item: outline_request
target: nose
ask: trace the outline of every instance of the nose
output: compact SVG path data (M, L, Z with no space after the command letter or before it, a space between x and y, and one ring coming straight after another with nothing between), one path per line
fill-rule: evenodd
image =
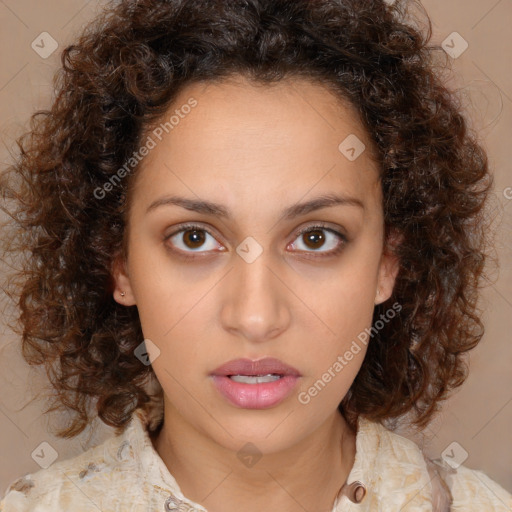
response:
M234 259L234 267L229 273L222 285L221 323L224 329L229 332L254 343L259 343L276 338L289 327L291 316L289 300L293 295L287 286L283 273L278 270L274 263L274 268L264 252L250 263L237 255Z

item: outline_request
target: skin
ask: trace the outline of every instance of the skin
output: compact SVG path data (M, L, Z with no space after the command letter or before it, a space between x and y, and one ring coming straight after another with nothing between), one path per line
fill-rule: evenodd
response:
M355 436L337 409L359 370L366 352L365 344L349 363L306 405L299 402L298 395L312 386L352 344L363 330L371 326L374 306L390 298L398 267L396 260L385 248L381 189L376 162L371 158L371 143L354 110L320 85L302 79L286 80L272 86L255 86L240 77L216 83L194 84L182 90L165 119L192 97L199 103L145 157L136 176L128 214L127 259L114 262L115 300L124 305L137 305L145 338L151 340L161 352L151 364L164 391L164 427L153 445L187 497L213 512L277 510L286 511L330 511L335 497L354 464ZM233 406L214 387L209 373L234 358L260 359L267 356L278 358L301 372L298 387L284 401L268 409L250 410ZM363 207L346 204L323 208L290 220L279 220L283 208L330 192L358 199ZM175 205L164 205L145 212L152 202L170 194L220 203L231 212L232 219L191 211ZM298 229L324 222L347 237L346 243L328 231L321 231L326 240L308 244L307 234L297 235ZM354 162L346 158L337 147L351 133L365 143L366 149ZM235 249L250 235L263 251L251 264L238 255ZM184 221L198 223L205 229L203 242L193 246L189 231L165 240L166 236L177 232ZM253 467L246 467L236 454L248 441L254 444L263 456ZM188 260L184 256L199 252L205 257ZM331 255L341 243L341 253Z

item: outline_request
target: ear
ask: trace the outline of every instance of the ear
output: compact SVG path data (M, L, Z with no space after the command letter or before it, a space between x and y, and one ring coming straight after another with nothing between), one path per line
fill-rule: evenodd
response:
M402 240L403 236L394 230L388 237L385 243L379 266L377 288L375 302L375 306L382 303L389 299L392 294L399 268L399 260L396 255L395 250Z
M124 306L131 306L136 304L136 303L127 269L126 262L122 255L119 255L114 258L112 265L112 275L114 282L114 287L113 296L115 301Z

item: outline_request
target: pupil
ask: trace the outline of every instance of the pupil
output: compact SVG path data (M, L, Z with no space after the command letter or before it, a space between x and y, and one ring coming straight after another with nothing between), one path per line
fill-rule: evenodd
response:
M309 245L309 242L312 242L312 248L316 248L320 245L322 245L317 242L322 242L324 241L324 237L323 232L319 230L314 230L316 231L311 231L307 233L306 240L307 240L306 245L310 246Z
M192 243L188 246L193 248L200 247L204 242L205 236L203 235L201 231L195 230L189 230L185 232L191 234L190 236L186 236L186 243L190 241Z

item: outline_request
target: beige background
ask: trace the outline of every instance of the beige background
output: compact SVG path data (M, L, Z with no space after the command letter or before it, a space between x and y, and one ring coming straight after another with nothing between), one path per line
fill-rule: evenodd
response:
M455 456L468 452L465 466L484 471L512 493L512 342L510 334L512 325L512 187L512 112L512 4L511 0L424 0L424 5L434 24L434 42L440 43L456 30L468 43L468 49L453 61L454 74L451 83L461 89L461 96L488 152L496 178L497 211L501 219L497 247L501 262L500 275L485 292L486 311L485 320L487 331L482 343L471 353L469 378L457 394L446 403L443 412L426 430L427 453L436 458L455 440ZM60 51L103 4L93 0L49 0L42 2L23 0L0 0L0 140L0 165L4 166L9 160L8 148L14 148L14 140L28 125L28 117L34 110L47 107L52 90L52 76L60 61ZM40 469L31 455L43 442L47 442L56 450L59 460L74 456L113 432L98 421L99 429L90 440L86 433L72 440L58 439L47 433L47 418L41 415L42 405L36 401L20 411L30 395L28 389L39 390L46 383L41 371L28 370L21 358L16 338L6 329L0 329L0 491L2 495L10 482L18 476ZM31 48L31 43L43 32L47 32L60 44L56 52L45 60Z

